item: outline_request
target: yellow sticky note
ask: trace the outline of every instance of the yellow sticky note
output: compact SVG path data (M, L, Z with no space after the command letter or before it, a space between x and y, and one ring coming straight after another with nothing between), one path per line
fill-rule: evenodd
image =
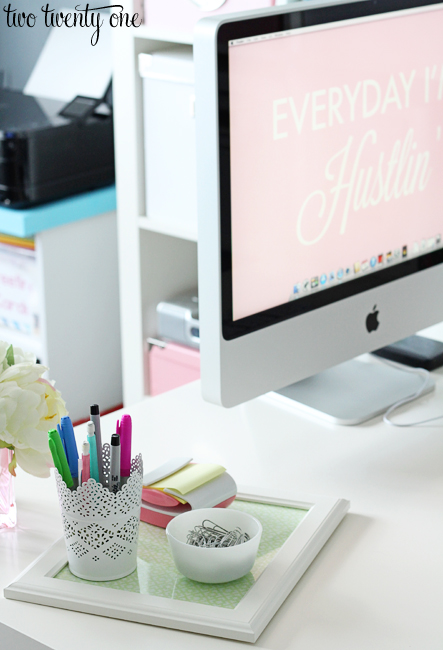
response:
M201 486L219 476L225 472L225 468L220 465L208 463L190 464L173 474L149 486L150 488L155 489L164 490L165 488L174 490L183 495Z

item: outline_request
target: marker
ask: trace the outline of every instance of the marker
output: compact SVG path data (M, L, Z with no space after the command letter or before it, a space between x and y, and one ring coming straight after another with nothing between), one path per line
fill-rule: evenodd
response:
M54 465L54 467L58 470L59 474L63 477L63 472L60 460L57 451L56 445L53 439L49 438L48 441L50 451L53 459Z
M132 421L130 415L123 415L118 430L121 440L121 461L120 465L122 485L126 483L129 476L130 476L131 464L131 453L132 431Z
M109 489L112 493L116 494L118 492L120 485L120 436L117 434L112 434L111 439L110 466L110 476Z
M87 440L89 444L90 448L90 477L94 479L96 482L100 482L99 479L99 475L98 460L96 444L96 437L94 433L94 424L91 420L87 424Z
M61 470L61 475L68 488L72 488L74 484L66 456L60 436L56 429L48 431L48 443L50 439L53 442L50 446L51 453L55 446L56 456L59 467L57 467L53 456L54 464L60 473L59 466Z
M103 470L102 447L102 442L100 420L100 416L99 407L96 403L90 406L90 419L94 424L94 428L96 440L97 460L98 464L99 476L100 484L101 482L103 486Z
M77 479L78 475L78 461L79 457L72 423L69 416L62 416L60 424L56 426L62 441L63 441L70 472L73 479Z
M89 481L90 476L90 446L88 442L83 442L82 449L82 478L83 482Z

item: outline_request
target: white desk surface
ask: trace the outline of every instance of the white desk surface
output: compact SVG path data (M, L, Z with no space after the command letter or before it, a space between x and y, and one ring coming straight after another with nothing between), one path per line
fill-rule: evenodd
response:
M443 425L402 429L385 426L379 418L359 427L341 427L324 424L258 400L228 411L201 401L198 382L127 409L133 418L134 449L143 451L145 470L155 467L173 455L191 455L197 460L209 460L223 464L240 484L283 489L289 496L305 493L342 497L351 500L350 511L258 640L254 647L272 650L441 650L443 646ZM0 595L0 620L56 650L76 650L86 643L91 648L210 650L248 647L243 643L120 621L4 599ZM20 473L16 482L19 522L16 530L0 532L0 589L7 585L62 534L54 479L42 480ZM437 389L398 417L409 421L443 413L443 369L433 373L437 380ZM111 436L118 414L102 417L102 429L105 441ZM77 430L80 442L85 435L84 425Z

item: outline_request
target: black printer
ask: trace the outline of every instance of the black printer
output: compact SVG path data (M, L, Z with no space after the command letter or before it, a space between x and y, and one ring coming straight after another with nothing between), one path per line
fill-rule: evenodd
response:
M57 199L112 184L115 177L112 110L100 100L78 97L69 104L55 100L28 96L19 91L0 88L0 205L20 208Z

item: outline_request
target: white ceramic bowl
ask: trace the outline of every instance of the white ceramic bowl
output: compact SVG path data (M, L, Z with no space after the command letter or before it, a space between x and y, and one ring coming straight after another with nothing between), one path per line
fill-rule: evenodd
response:
M187 512L177 516L167 525L166 533L176 567L184 575L193 580L205 583L220 583L229 582L242 577L250 571L254 564L262 532L262 526L258 520L250 515L233 509L213 508L206 508ZM188 532L207 519L229 531L233 530L238 527L250 536L250 540L235 546L224 548L205 548L193 546L186 543Z

